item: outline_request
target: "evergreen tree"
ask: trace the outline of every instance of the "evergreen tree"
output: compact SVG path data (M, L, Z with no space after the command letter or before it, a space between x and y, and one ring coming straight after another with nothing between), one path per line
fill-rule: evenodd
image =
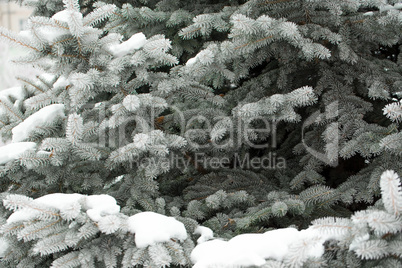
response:
M14 61L34 65L44 73L33 80L20 76L21 87L0 92L0 134L8 144L0 148L0 189L3 201L1 234L9 245L1 261L5 267L175 267L181 266L212 267L236 266L287 267L315 266L344 267L401 267L402 197L400 182L402 138L400 123L402 119L402 59L401 48L402 4L401 0L289 0L211 1L143 0L108 1L82 0L19 0L35 9L24 31L16 34L0 27L0 40L28 49L29 55ZM326 241L324 254L309 254L309 241L291 245L284 256L258 255L253 262L223 264L200 262L194 249L200 234L199 245L211 238L202 227L211 228L216 236L229 241L245 233L265 233L290 226L303 230L318 230L320 244ZM142 232L148 224L156 233Z

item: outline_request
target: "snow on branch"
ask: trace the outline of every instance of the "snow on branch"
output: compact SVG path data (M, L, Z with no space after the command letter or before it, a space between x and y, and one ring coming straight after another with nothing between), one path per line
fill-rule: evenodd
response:
M35 142L18 142L16 143L11 143L0 147L0 164L4 164L10 161L18 159L19 156L25 152L29 150L33 150L37 147Z
M182 241L187 238L187 233L183 223L178 221L172 217L168 217L157 213L151 212L141 212L130 217L127 221L128 229L131 233L135 233L135 243L138 248L143 248L157 243L166 242L172 238L176 238Z
M195 268L222 267L236 267L261 266L265 264L267 259L273 259L279 261L284 261L293 265L296 259L304 261L308 258L319 258L324 252L323 243L331 238L339 238L334 235L327 235L316 230L311 227L307 229L299 231L294 228L284 228L266 232L262 234L241 234L227 241L216 239L197 245L192 252L191 257Z
M27 139L32 132L37 128L44 125L55 122L57 120L65 117L64 112L64 104L52 104L41 109L27 118L22 122L18 125L12 129L13 136L12 138L12 142L19 142Z
M24 196L14 195L9 195L2 203L8 208L12 208L16 211L9 216L7 223L9 224L21 221L30 221L42 217L43 212L50 208L60 212L59 214L55 214L54 216L60 216L65 219L70 220L76 218L80 212L81 209L85 210L89 218L95 221L99 221L103 216L115 214L119 212L120 208L117 204L115 199L108 195L94 195L88 196L76 193L72 194L55 193L43 196L33 200L27 200Z
M362 259L379 259L392 253L399 244L388 243L382 236L400 233L401 220L399 216L401 211L402 197L398 175L393 171L388 170L383 173L380 181L385 210L369 209L355 213L351 219L329 217L315 220L309 228L300 231L294 228L285 228L259 233L240 234L227 241L214 237L211 229L198 225L192 234L199 234L198 244L192 251L190 256L195 268L219 267L223 268L260 266L267 267L268 263L276 262L292 267L301 267L309 259L320 259L325 252L324 243L330 240L340 241ZM100 231L105 235L130 233L135 235L134 239L129 235L127 239L135 241L135 246L124 255L125 263L137 253L141 255L146 251L152 257L152 261L159 263L158 267L164 267L173 262L173 254L168 250L173 248L176 253L182 250L176 239L183 245L189 241L187 231L184 224L175 218L149 211L138 213L130 217L120 213L120 208L114 198L108 195L89 195L56 193L43 196L34 200L21 195L9 195L3 202L5 207L14 211L0 231L6 235L16 235L27 241L39 239L33 248L34 253L45 255L63 251L81 239L69 236L67 243L67 232L55 237L52 233L68 231L78 224L87 223L85 215L94 223L76 228L89 228L88 231L94 235ZM15 227L21 222L25 223L19 227ZM140 258L134 264L141 264ZM66 258L70 253L57 260ZM45 228L53 230L43 232Z
M116 57L122 57L126 55L135 50L137 50L143 47L146 42L146 38L144 34L142 32L135 34L132 36L127 40L119 44L117 44L109 45L108 50Z
M27 94L26 90L22 87L11 87L13 88L4 89L0 91L0 99L10 99L12 98L16 100L20 100L20 101L24 100Z

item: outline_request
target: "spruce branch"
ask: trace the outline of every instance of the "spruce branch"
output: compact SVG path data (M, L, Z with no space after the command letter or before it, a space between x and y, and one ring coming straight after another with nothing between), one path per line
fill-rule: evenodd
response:
M16 77L16 79L25 83L33 87L37 90L41 92L42 93L46 92L39 87L33 83L24 78L20 77Z
M254 45L259 43L265 41L274 37L275 36L271 35L266 37L265 37L251 42L243 44L244 45L240 45L234 48L236 50L243 48L247 46Z
M26 41L19 37L15 34L8 30L2 27L0 27L0 37L2 37L10 42L10 43L15 44L16 44L22 47L31 49L38 52L41 51L37 48L30 44Z
M383 201L384 205L388 212L393 214L397 216L402 214L402 195L401 182L399 177L397 173L391 170L386 170L381 176L380 184Z

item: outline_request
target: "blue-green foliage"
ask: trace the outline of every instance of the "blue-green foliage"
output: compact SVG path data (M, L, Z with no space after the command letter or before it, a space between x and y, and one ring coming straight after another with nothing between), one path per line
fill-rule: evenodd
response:
M29 129L25 141L35 142L37 146L3 162L0 167L0 192L15 194L16 201L27 207L33 201L23 196L35 198L51 193L108 194L115 197L121 208L121 215L129 216L141 211L151 211L175 217L184 223L190 235L199 224L210 227L218 237L227 238L246 232L263 232L271 228L296 227L305 228L314 220L313 225L338 225L359 232L372 228L375 235L348 250L351 241L330 242L320 263L331 266L366 267L396 267L401 264L400 202L393 212L388 201L377 201L381 196L380 178L385 170L394 170L401 175L402 66L401 50L402 3L397 0L350 1L314 0L187 1L167 0L111 1L79 0L20 0L35 9L24 32L14 33L0 27L0 40L28 49L28 55L15 61L33 64L47 73L34 79L20 76L22 95L0 94L0 133L4 140L12 140L14 127L25 123L43 108L53 104L63 104L65 115ZM7 267L130 267L136 266L157 267L191 265L190 254L197 236L191 235L185 242L173 241L144 248L136 248L133 239L123 230L110 234L100 233L95 223L83 215L72 220L44 215L35 222L4 225L2 231L12 248L2 261ZM367 217L364 223L353 225L356 217ZM374 226L373 219L385 220L384 226ZM4 209L2 217L4 221L10 214ZM400 195L399 185L392 192ZM363 210L376 202L373 209ZM342 222L333 217L345 217ZM300 267L287 262L288 267Z

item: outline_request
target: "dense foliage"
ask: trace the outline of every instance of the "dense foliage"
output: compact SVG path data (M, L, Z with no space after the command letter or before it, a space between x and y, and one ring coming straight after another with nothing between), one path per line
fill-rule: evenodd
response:
M8 209L34 208L43 212L37 218L5 224L10 212L4 208L2 232L12 245L3 259L4 264L13 267L98 267L162 267L169 265L191 265L190 254L198 237L192 233L199 224L211 228L217 237L228 239L243 233L261 233L273 228L296 227L303 230L311 224L340 226L357 231L349 236L371 238L327 243L327 252L317 261L303 260L267 263L264 267L299 267L303 265L358 267L396 267L401 264L401 212L400 182L395 172L389 184L380 187L381 174L390 169L402 175L402 135L400 125L402 118L402 57L401 53L402 2L397 0L276 0L224 1L132 0L120 1L70 0L23 0L18 2L34 7L27 30L16 34L0 27L0 39L28 49L29 55L14 61L33 64L45 72L36 79L20 77L22 87L0 94L0 134L14 146L0 157L1 190ZM185 224L189 236L185 241L172 241L144 249L136 247L132 236L122 227L110 232L84 213L73 216L38 207L31 200L52 193L107 194L114 197L121 208L120 221L141 211L151 211L174 217ZM389 226L373 227L371 221L389 222ZM355 218L367 213L367 226Z

